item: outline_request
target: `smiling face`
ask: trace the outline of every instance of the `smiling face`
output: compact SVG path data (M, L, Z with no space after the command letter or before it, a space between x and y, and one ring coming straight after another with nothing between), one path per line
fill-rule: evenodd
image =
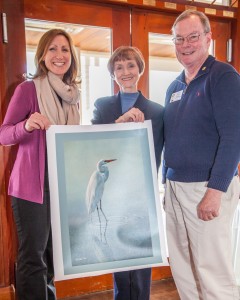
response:
M201 22L199 17L195 15L191 15L191 16L178 22L174 28L173 32L175 37L186 37L192 34L199 34L199 40L195 42L190 43L185 39L182 45L175 45L176 55L179 61L184 67L187 70L198 70L207 58L208 56L208 50L210 45L211 39L211 32L205 33L204 28Z
M137 92L137 84L141 75L140 74L138 65L135 59L132 59L128 60L124 60L116 61L114 64L114 79L119 86L122 92L132 93Z
M65 36L61 35L57 35L52 41L49 46L45 55L44 59L46 68L53 73L61 78L63 78L64 75L68 70L71 64L71 52L69 43Z

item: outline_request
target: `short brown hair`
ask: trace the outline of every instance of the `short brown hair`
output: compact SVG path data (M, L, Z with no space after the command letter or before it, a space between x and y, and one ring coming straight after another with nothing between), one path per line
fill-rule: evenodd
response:
M44 58L52 41L56 36L61 35L65 37L68 40L70 48L71 56L71 63L70 67L66 73L64 75L63 80L65 83L72 84L78 83L76 79L77 78L78 68L78 62L76 54L74 49L73 42L69 34L65 31L61 29L51 29L43 34L38 44L36 53L35 58L35 64L37 69L35 74L34 74L33 78L42 77L46 76L48 72L48 70L45 65Z
M178 16L173 25L171 30L172 32L173 33L176 26L178 22L179 22L186 19L191 17L192 15L194 16L198 16L203 26L205 34L211 31L211 28L209 20L207 16L203 13L202 12L189 9L189 10L184 11Z
M143 56L139 49L135 47L125 46L120 46L114 51L110 58L108 62L107 67L109 71L112 76L114 75L114 66L115 62L123 60L128 60L135 59L139 68L139 73L141 74L144 72L145 64Z

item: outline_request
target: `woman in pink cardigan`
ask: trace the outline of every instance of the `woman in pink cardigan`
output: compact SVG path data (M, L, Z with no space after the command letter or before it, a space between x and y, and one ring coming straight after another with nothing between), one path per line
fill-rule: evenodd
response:
M12 205L18 236L19 244L16 275L16 291L19 300L51 300L56 299L53 277L52 245L50 219L50 201L48 181L46 150L46 131L51 124L60 125L79 124L80 119L78 105L80 96L76 81L78 65L71 38L64 30L52 29L44 34L39 42L35 58L37 69L32 81L25 81L17 87L11 100L3 123L0 128L0 145L7 145L19 144L17 156L10 178L8 193L11 197Z

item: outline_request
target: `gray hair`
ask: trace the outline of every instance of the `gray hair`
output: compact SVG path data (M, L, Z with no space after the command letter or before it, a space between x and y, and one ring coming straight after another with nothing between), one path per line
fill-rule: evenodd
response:
M211 28L209 20L207 16L203 13L199 11L191 10L190 9L183 12L178 16L173 25L171 30L172 32L173 33L178 22L179 22L186 19L191 17L192 16L198 16L203 26L205 32L207 33L211 31Z

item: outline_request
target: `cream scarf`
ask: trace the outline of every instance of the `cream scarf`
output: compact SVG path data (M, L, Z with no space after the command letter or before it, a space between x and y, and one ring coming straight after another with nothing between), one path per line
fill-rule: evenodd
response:
M36 89L37 96L40 112L49 119L50 123L54 125L78 125L80 122L80 117L78 108L77 104L80 99L80 92L76 85L70 86L64 83L61 78L49 71L47 76L43 78L37 78L33 79ZM59 95L62 100L62 106L58 98Z

